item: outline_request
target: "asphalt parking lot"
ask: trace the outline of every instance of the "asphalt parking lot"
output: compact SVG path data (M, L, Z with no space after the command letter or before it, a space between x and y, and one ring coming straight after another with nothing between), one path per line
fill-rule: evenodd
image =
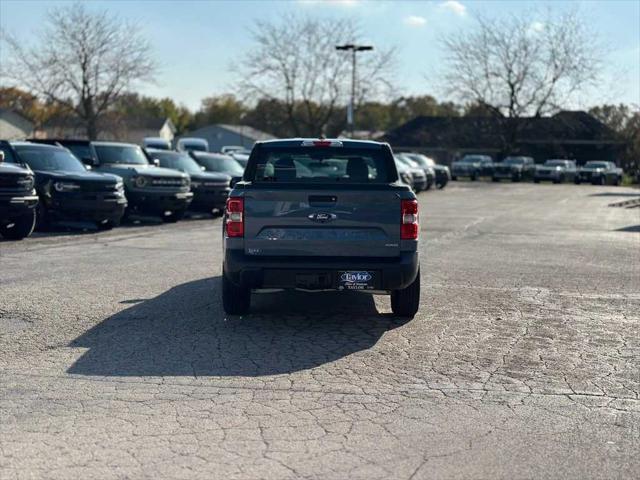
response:
M276 293L257 298L252 315L225 319L220 300L220 220L200 219L169 225L138 225L105 233L37 235L21 242L0 242L0 478L325 478L637 478L640 462L640 209L610 208L607 204L636 197L638 190L616 187L455 182L444 190L421 195L423 293L420 312L411 322L391 316L388 297Z

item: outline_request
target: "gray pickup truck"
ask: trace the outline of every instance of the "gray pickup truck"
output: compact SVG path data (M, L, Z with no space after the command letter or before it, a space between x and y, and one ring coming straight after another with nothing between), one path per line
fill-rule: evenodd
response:
M420 282L418 248L418 202L409 187L400 183L391 148L387 144L365 141L310 139L289 139L260 142L253 147L243 178L230 193L223 224L224 253L222 291L224 309L229 314L241 314L249 311L251 295L265 289L295 289L307 291L356 291L375 294L390 294L392 311L398 316L413 317L419 308Z

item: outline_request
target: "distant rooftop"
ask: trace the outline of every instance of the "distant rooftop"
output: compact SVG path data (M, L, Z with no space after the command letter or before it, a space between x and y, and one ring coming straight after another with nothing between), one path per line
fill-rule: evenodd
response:
M529 143L547 142L594 141L616 143L620 140L615 132L591 115L582 111L562 111L550 117L538 117L518 119L491 117L442 117L420 116L387 133L382 139L396 146L449 147L472 148L493 147L500 144L504 126L509 126L519 128L518 141Z

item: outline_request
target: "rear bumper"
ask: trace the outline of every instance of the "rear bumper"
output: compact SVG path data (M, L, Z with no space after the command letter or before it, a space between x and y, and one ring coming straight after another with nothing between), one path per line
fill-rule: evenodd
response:
M226 249L224 263L224 270L228 279L235 284L254 289L263 288L276 288L291 289L300 288L296 281L296 277L300 274L318 274L327 278L328 284L321 289L338 289L338 272L346 270L355 271L368 271L375 272L377 279L376 290L390 291L405 288L415 280L419 267L419 256L417 252L402 252L400 256L388 258L352 257L264 257L246 256L242 250L234 250Z

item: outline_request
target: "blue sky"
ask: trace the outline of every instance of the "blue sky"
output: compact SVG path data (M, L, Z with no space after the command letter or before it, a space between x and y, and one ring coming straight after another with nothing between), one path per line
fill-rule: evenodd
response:
M473 12L494 16L523 13L531 16L532 25L542 20L547 8L554 10L578 9L591 24L606 47L604 80L601 87L585 93L577 108L605 102L620 102L640 104L640 0L576 1L517 1L485 0L409 1L323 0L255 1L249 0L221 1L96 0L88 2L91 8L106 10L138 23L154 46L161 69L157 84L141 88L141 92L155 96L169 96L193 109L197 108L202 97L234 91L234 80L239 77L232 65L252 46L250 29L256 19L276 20L286 13L294 12L305 15L337 18L347 16L358 19L368 41L379 46L396 46L399 52L396 82L402 95L429 93L439 96L438 72L442 67L442 47L437 42L443 35L471 28ZM49 7L70 2L27 0L0 0L0 27L14 33L27 42L34 39ZM0 63L5 54L0 50Z

